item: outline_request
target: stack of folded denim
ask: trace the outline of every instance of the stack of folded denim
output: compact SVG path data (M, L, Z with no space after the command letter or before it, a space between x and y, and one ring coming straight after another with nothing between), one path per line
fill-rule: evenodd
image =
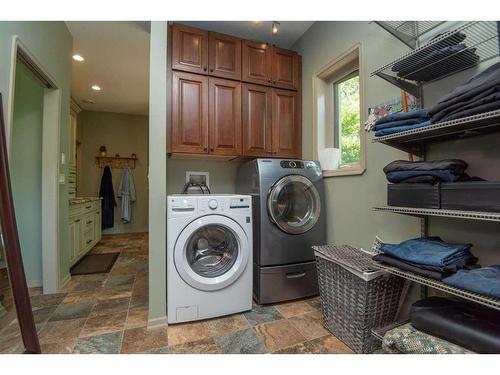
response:
M431 116L432 123L447 121L482 113L500 109L500 63L496 63L484 71L474 77L463 85L457 87L450 93L441 98L436 105L428 111Z
M373 259L380 262L395 266L401 269L438 280L441 280L462 269L472 269L480 267L476 265L478 259L470 252L471 244L457 244L447 243L443 241L438 237L424 237L404 241L399 244L392 244L382 243L380 247L382 254L375 255Z
M490 297L500 299L500 265L494 265L486 267L469 270L460 270L456 273L444 279L443 282L449 285Z
M475 48L468 48L462 43L466 37L462 32L456 32L429 46L423 48L394 64L391 70L397 73L397 76L405 79L425 82L456 71L465 69L476 65L479 59ZM441 33L432 39L432 41L442 37Z
M448 159L444 160L419 162L415 162L400 160L394 161L385 166L383 170L386 175L387 180L392 183L425 183L448 182L454 182L463 180L468 178L464 171L468 166L465 161L458 159Z
M420 110L416 110L409 112L400 112L388 115L376 121L372 129L377 137L398 133L404 131L427 126L431 124L429 112L425 108Z

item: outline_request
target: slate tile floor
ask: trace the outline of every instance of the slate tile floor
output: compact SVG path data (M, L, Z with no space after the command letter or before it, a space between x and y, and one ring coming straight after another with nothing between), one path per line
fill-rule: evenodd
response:
M32 297L33 309L43 353L173 353L177 354L254 353L282 353L287 354L310 353L353 353L349 348L323 328L321 321L320 306L318 298L264 306L254 304L253 309L244 313L203 321L174 325L167 328L147 329L148 301L148 260L147 233L105 236L93 250L94 253L119 252L120 256L108 274L74 276L61 293L50 295L36 295ZM11 345L2 342L3 330L0 334L0 351L4 348L11 351L18 343L9 335Z

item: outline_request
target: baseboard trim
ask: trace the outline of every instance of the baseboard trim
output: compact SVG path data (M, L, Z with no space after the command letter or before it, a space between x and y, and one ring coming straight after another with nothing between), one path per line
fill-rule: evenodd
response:
M148 319L148 322L147 329L150 329L163 328L168 326L167 317L168 316L164 316L162 317L161 317L153 319Z
M71 279L71 275L69 272L60 282L60 284L58 290L61 291Z
M42 287L42 280L27 280L27 284L28 288L33 288Z

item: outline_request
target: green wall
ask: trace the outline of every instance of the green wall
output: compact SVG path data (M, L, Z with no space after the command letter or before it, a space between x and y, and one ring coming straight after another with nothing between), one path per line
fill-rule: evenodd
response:
M78 196L98 196L102 174L102 170L97 166L95 158L101 145L106 145L108 155L120 154L122 156L129 156L133 153L137 154L136 168L132 170L136 191L136 201L132 203L132 221L128 224L123 224L120 219L121 209L121 199L117 197L117 191L122 174L122 169L112 169L113 183L117 204L115 211L114 227L104 231L103 234L118 233L143 232L148 231L148 182L147 178L148 168L148 116L143 116L104 112L84 111L78 114L77 127L77 140L81 142L82 152L81 168L79 172L78 191Z
M177 160L179 159L167 159L167 194L179 194L183 189L185 182L186 171L209 172L209 177L210 189L212 193L218 193L222 194L229 193L235 193L236 187L235 188L237 169L240 164L239 162L221 161Z
M14 36L18 37L21 42L25 45L56 83L61 92L60 126L59 141L60 152L68 155L69 137L68 133L71 71L72 37L64 22L33 22L0 22L0 73L0 92L3 97L3 102L6 121L6 131L7 139L10 140L10 125L9 104L14 100L10 96L11 89L10 84L11 73L13 69L12 45ZM67 227L68 223L68 196L66 185L60 185L58 201L53 203L59 206L59 244L60 248L59 259L59 276L61 282L69 277L69 262L68 249L69 243ZM67 176L68 172L67 165L59 164L59 172Z
M19 236L27 282L30 287L37 287L42 285L42 264L41 201L42 143L44 87L30 72L24 65L19 64L16 71L12 137L12 147L10 171L13 197Z
M373 212L371 207L386 203L386 182L382 168L392 160L406 158L406 154L385 146L371 143L372 133L366 139L366 172L358 176L326 177L325 182L327 217L327 239L330 244L348 244L369 249L376 235L387 241L399 241L419 234L419 221L413 218L382 213ZM332 60L341 55L357 43L361 43L365 86L365 114L370 107L400 95L400 90L376 77L370 77L371 72L407 50L405 46L374 23L362 22L316 22L292 47L302 55L303 65L303 158L314 158L312 152L312 76Z

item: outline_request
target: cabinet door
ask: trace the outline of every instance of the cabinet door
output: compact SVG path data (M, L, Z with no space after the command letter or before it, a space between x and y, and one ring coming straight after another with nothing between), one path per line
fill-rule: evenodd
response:
M77 219L70 219L71 221L69 225L69 257L70 265L72 265L75 261L77 257L79 251L80 243L80 237L79 228L76 221Z
M241 83L223 79L209 78L209 126L210 154L217 155L233 155L238 156L241 152Z
M96 211L94 214L94 245L95 245L100 241L101 237L101 211Z
M174 24L172 27L172 69L181 70L195 73L204 74L208 74L208 31L202 30L179 24Z
M296 157L297 153L297 142L299 138L297 116L297 93L293 91L277 89L272 89L272 110L273 114L272 127L273 155L279 157Z
M247 84L243 84L242 89L242 111L243 115L242 124L243 133L242 140L242 154L246 156L268 156L272 155L272 144L271 140L272 134L271 97L271 89L263 86Z
M266 85L271 85L271 53L272 47L264 43L260 43L248 41L243 41L242 62L242 80L248 82Z
M296 90L298 86L299 74L299 65L298 56L295 52L273 47L272 52L272 86L282 88Z
M209 37L209 75L229 79L241 80L241 40L237 38L218 33L210 32Z
M173 90L172 95L172 117L171 140L171 152L198 153L208 153L208 77L186 73L174 72L172 83Z

